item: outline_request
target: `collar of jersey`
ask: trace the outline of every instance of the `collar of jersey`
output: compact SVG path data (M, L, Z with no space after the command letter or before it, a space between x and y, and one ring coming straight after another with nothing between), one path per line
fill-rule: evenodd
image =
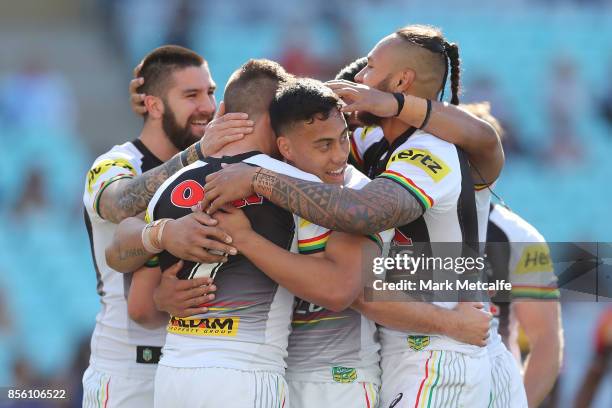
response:
M388 151L389 151L391 155L397 148L408 140L418 129L414 127L410 127L395 140L389 147Z
M207 163L219 162L224 163L237 163L259 154L264 154L259 151L248 151L250 152L241 153L236 155L230 156L223 156L219 158L211 157L207 157L206 160Z
M143 156L143 161L149 161L151 166L143 166L143 168L150 167L146 169L157 167L163 163L163 161L153 154L139 138L132 140L132 144L137 148Z

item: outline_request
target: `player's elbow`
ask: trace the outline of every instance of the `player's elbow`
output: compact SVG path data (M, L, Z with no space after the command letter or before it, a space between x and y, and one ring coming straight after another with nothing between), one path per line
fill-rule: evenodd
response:
M327 300L328 305L324 307L331 311L336 312L340 312L345 310L351 307L358 296L358 287L355 287L355 285L348 285L344 284L342 288L336 288L330 291L330 295L328 301Z
M105 259L108 266L117 271L122 272L121 269L121 265L116 261L118 260L117 253L118 252L116 247L114 244L110 244L105 250Z
M151 306L147 305L137 302L131 301L133 302L128 302L128 314L131 320L146 328L152 329L160 327L162 323L160 319L160 313Z
M497 132L493 126L489 123L483 120L475 121L475 125L476 129L474 129L475 133L478 134L478 143L483 150L495 151L500 144L500 138Z
M105 253L105 257L107 265L114 270L121 273L129 273L135 270L119 261L119 250L117 246L112 244L106 248Z

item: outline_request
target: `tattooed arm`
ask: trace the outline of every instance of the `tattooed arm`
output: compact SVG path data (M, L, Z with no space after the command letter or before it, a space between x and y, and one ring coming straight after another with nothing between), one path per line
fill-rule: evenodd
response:
M431 109L428 114L428 103L426 99L410 95L404 95L405 102L401 111L397 116L398 103L391 93L384 92L364 85L341 80L328 81L326 84L348 104L342 110L343 112L366 111L382 117L396 116L398 120L410 126L419 128L443 140L461 147L468 155L472 168L473 177L476 184L490 184L496 180L500 173L504 164L504 153L499 135L495 127L490 124L497 121L488 112L488 105L484 104L456 106L441 102L430 101Z
M249 120L246 113L235 112L225 113L223 103L213 119L207 126L205 133L201 140L192 145L182 152L178 153L165 163L138 176L131 178L124 178L114 181L103 190L99 198L98 211L103 218L116 224L129 217L134 216L144 211L155 192L163 182L183 167L182 161L187 165L193 163L198 160L200 156L207 157L214 154L227 144L240 139L253 130L253 121Z
M101 217L114 223L118 223L126 218L134 216L146 210L148 204L155 192L165 180L182 168L181 159L180 155L184 154L186 162L190 164L198 160L197 150L201 144L198 142L186 149L185 153L179 153L163 164L140 175L132 178L125 178L116 180L100 193L98 210Z
M202 212L196 212L168 222L164 228L160 244L163 249L180 259L202 263L208 263L223 262L227 258L208 251L213 250L232 255L236 253L236 249L228 244L232 242L231 237L215 225L217 221ZM105 251L107 264L116 271L124 273L132 272L144 265L147 261L155 255L146 251L142 239L142 231L146 224L141 218L129 217L118 224L112 241Z
M316 224L330 229L357 234L372 234L409 223L422 215L423 208L417 199L398 184L390 180L377 178L359 190L333 185L301 180L267 170L242 164L235 164L227 167L221 171L208 176L206 180L206 194L203 205L211 214L225 203L247 196L255 192L260 194L275 204Z

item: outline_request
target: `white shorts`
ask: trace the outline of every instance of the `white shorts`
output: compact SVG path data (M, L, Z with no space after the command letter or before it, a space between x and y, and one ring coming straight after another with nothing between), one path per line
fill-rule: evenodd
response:
M288 387L283 376L277 373L262 371L247 371L225 368L179 368L166 366L159 364L155 379L155 408L179 408L183 407L194 408L289 408Z
M141 379L125 377L112 374L104 373L90 366L86 370L83 376L83 399L82 404L83 408L112 408L116 407L139 408L153 407L154 383L154 379Z
M476 355L471 355L453 351L437 351L404 352L400 354L384 357L381 362L382 370L381 408L393 407L397 408L448 407L485 408L489 405L491 383L489 358L486 352Z
M291 398L292 408L310 408L333 407L362 408L373 408L378 407L379 393L379 385L367 382L341 383L310 382L302 381L288 381Z
M505 351L491 358L492 387L491 392L491 408L524 408L528 407L527 399L522 376L517 361L509 351Z

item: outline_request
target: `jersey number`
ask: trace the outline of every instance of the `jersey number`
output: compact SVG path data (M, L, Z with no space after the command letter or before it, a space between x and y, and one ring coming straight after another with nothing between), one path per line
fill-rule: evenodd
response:
M174 206L182 208L190 208L197 204L204 199L205 191L201 184L194 180L185 180L176 186L171 193L171 201ZM259 205L263 203L263 197L257 193L244 199L240 199L231 203L237 208L241 208L250 205Z
M190 208L197 204L204 199L205 194L204 189L196 180L185 180L176 186L171 193L171 201L173 205L182 208Z

